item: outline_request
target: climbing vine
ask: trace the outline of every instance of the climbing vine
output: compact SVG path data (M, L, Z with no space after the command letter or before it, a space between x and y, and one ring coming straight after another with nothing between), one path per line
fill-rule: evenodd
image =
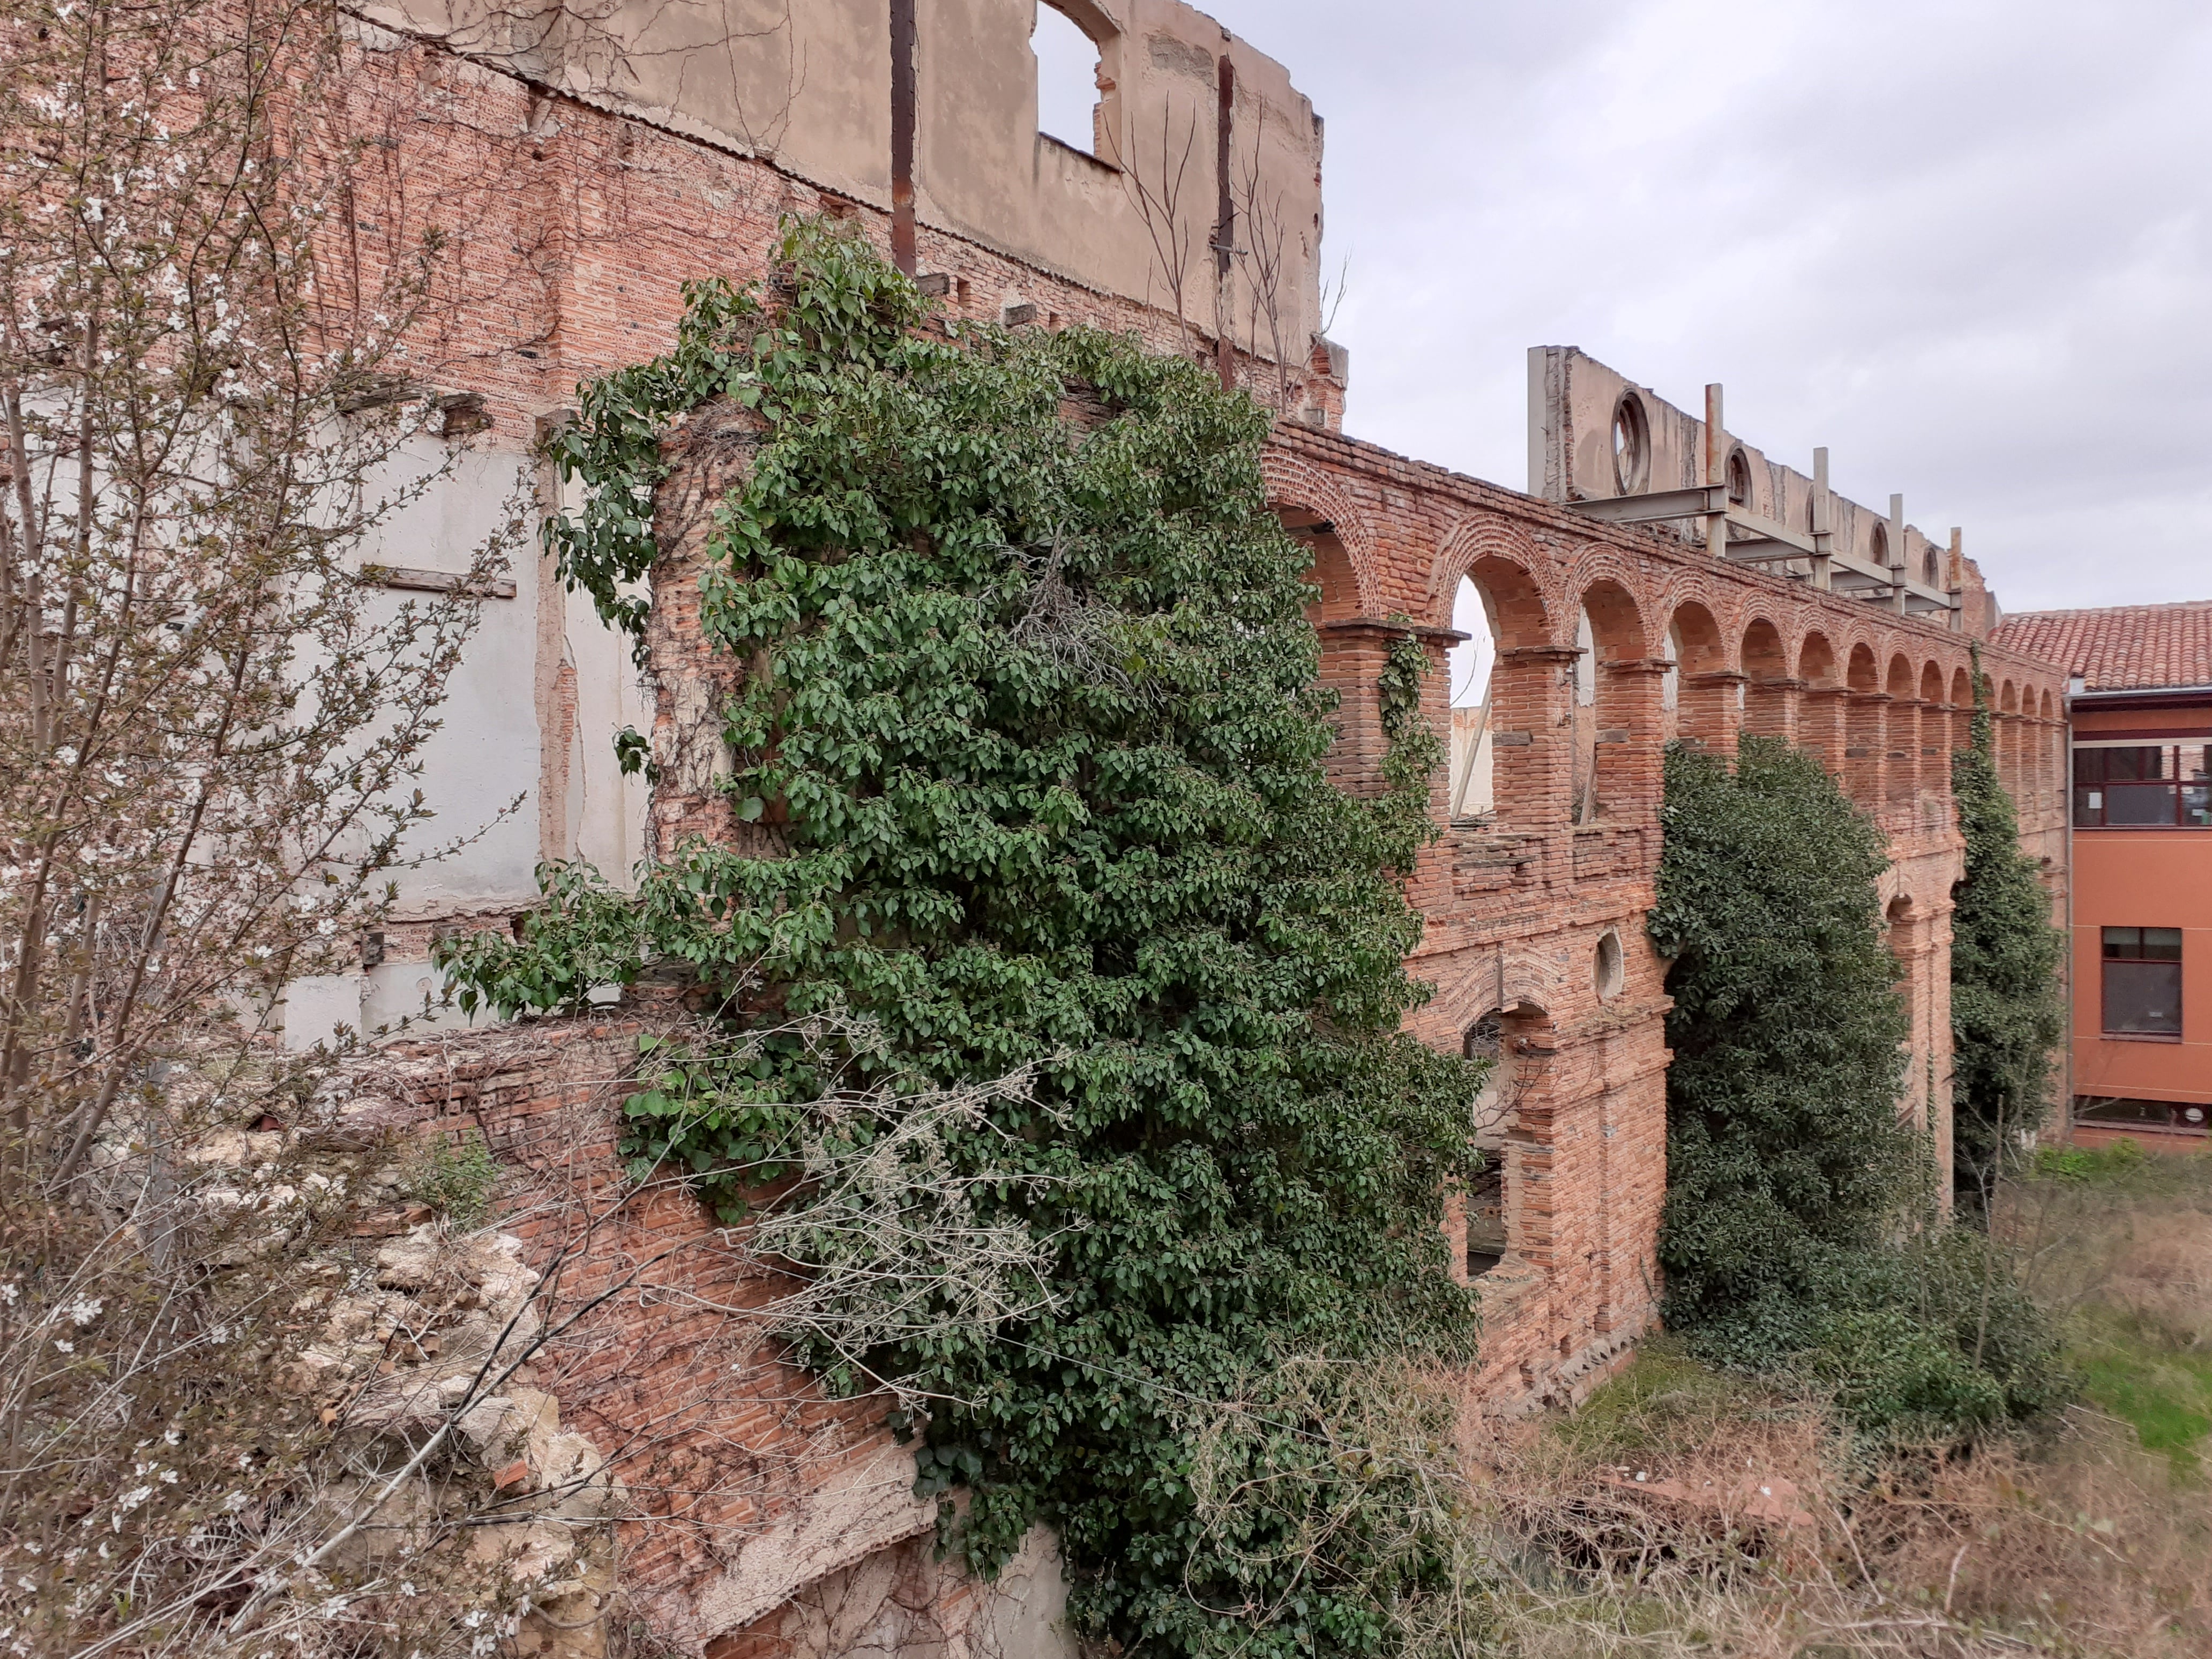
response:
M1840 1404L1863 1426L1949 1432L2041 1408L2060 1389L2049 1329L1983 1238L1942 1224L1934 1211L1929 1147L1898 1115L1908 1018L1896 990L1876 884L1887 863L1881 834L1813 757L1776 739L1745 735L1734 762L1677 747L1667 756L1661 866L1649 931L1669 968L1668 1187L1661 1237L1668 1322L1707 1355L1753 1369L1797 1366L1833 1388Z
M1423 653L1409 635L1379 685L1391 744L1383 797L1357 800L1324 779L1333 696L1319 685L1304 554L1268 510L1258 465L1267 416L1191 365L1091 330L1015 331L937 322L913 287L857 239L794 223L766 299L719 282L694 284L674 350L587 386L553 460L589 488L585 507L548 531L562 572L617 624L641 633L664 434L677 415L719 399L756 411L761 434L746 478L720 505L700 590L706 642L744 669L720 716L737 815L771 830L776 851L694 840L619 893L584 871L550 870L547 903L517 939L483 936L447 953L465 995L510 1010L575 1006L592 986L676 966L729 1031L743 1065L702 1074L696 1051L655 1054L655 1083L630 1104L633 1156L684 1162L729 1213L792 1145L794 1114L859 1080L897 1099L1018 1074L969 1131L952 1123L933 1145L958 1172L1004 1176L963 1189L978 1229L1017 1223L1048 1249L1051 1283L1034 1310L987 1328L924 1320L857 1357L798 1346L833 1385L896 1376L935 1403L914 1422L924 1491L965 1490L964 1515L944 1509L945 1540L988 1572L1041 1520L1059 1528L1086 1630L1149 1653L1387 1651L1390 1631L1357 1528L1334 1532L1319 1554L1269 1545L1315 1534L1304 1514L1240 1510L1235 1537L1199 1517L1191 1483L1198 1410L1291 1359L1472 1356L1474 1300L1446 1271L1441 1194L1474 1168L1468 1116L1480 1068L1425 1048L1398 1029L1426 993L1403 969L1420 926L1399 884L1425 839L1437 738L1418 711ZM876 1033L866 1045L745 1043L763 1022L814 1018Z
M1972 742L1953 757L1953 785L1965 847L1964 876L1953 888L1951 1003L1954 1033L1954 1189L1963 1212L1984 1213L2007 1139L2039 1128L2047 1111L2052 1058L2065 1033L2058 979L2065 935L2051 922L2051 904L2033 861L2019 849L2017 816L1996 769L1988 681L1981 675L1977 653Z

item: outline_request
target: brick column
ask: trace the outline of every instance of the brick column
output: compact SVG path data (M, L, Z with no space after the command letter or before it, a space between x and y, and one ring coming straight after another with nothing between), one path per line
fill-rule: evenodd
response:
M1754 734L1796 741L1800 708L1800 695L1805 688L1805 682L1790 677L1752 679L1746 687L1745 729Z
M1885 693L1855 691L1849 693L1846 707L1846 737L1842 777L1845 792L1865 810L1878 811L1884 800L1884 753L1886 746L1883 711L1890 699Z
M1840 781L1845 775L1845 702L1850 693L1837 686L1809 687L1800 694L1797 720L1797 740L1801 747L1818 759L1825 770Z
M1917 787L1919 773L1919 702L1916 698L1891 696L1884 718L1885 799L1893 803L1911 803Z
M1645 659L1603 664L1599 699L1600 724L1596 749L1599 793L1607 818L1645 823L1656 817L1663 787L1662 682L1672 665L1663 659Z
M1732 760L1742 720L1741 689L1749 678L1739 672L1722 670L1684 676L1680 681L1680 729L1684 738L1699 739L1706 750Z
M1570 821L1573 763L1572 670L1581 653L1571 647L1522 647L1500 652L1493 670L1490 723L1498 823L1510 827L1548 827Z

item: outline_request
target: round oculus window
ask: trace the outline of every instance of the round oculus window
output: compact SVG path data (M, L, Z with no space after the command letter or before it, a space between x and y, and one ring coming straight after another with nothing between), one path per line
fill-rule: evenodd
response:
M1649 428L1641 400L1633 392L1623 392L1613 408L1611 427L1611 449L1616 493L1625 495L1644 493L1649 480L1650 450Z

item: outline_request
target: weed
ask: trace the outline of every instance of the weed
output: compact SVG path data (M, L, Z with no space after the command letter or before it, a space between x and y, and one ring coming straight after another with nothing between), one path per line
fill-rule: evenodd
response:
M441 1134L426 1138L403 1167L402 1190L416 1201L434 1206L456 1229L472 1230L487 1218L501 1170L479 1130L471 1126L452 1138Z

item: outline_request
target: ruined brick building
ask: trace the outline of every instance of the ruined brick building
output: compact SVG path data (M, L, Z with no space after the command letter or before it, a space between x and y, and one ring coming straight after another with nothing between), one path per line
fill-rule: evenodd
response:
M521 480L542 512L559 504L532 452L583 378L666 346L687 277L762 277L779 212L826 212L891 246L952 313L1033 328L1096 322L1212 362L1279 411L1267 472L1284 524L1312 546L1326 677L1342 694L1334 772L1351 789L1373 787L1382 742L1375 686L1389 644L1411 624L1432 653L1429 716L1454 739L1434 796L1441 832L1410 884L1427 927L1413 966L1437 991L1415 1023L1425 1041L1499 1059L1478 1115L1497 1173L1455 1221L1461 1268L1480 1283L1487 1332L1477 1393L1498 1406L1575 1396L1653 1324L1659 1290L1653 1252L1665 1181L1665 966L1647 944L1663 746L1674 738L1725 749L1747 729L1816 752L1888 834L1887 917L1913 1023L1905 1109L1948 1152L1948 894L1961 869L1948 760L1967 731L1972 647L1996 684L2000 750L2028 845L2063 892L2063 671L1988 642L1996 605L1959 545L1854 503L1729 434L1714 387L1698 418L1572 349L1531 352L1527 492L1389 453L1343 434L1347 357L1319 335L1322 124L1281 68L1176 0L848 0L523 10L388 0L357 19L363 100L392 112L386 195L360 218L380 235L410 212L456 224L467 267L422 352L473 446L433 497L393 526L373 556L392 585L435 586ZM629 1567L680 1629L722 1654L952 1647L1038 1650L1054 1606L1048 1540L994 1598L929 1561L909 1467L864 1409L827 1407L769 1363L708 1387L719 1328L704 1311L616 1356L605 1342L547 1382L605 1444L675 1421L691 1437L681 1468L628 1478L666 1494ZM538 860L580 856L619 876L695 817L678 750L702 713L694 643L665 624L642 677L619 641L539 564L493 597L425 787L450 822L523 803L459 857L413 875L392 926L365 943L361 971L294 987L287 1033L305 1045L340 1021L377 1024L435 988L426 952L435 933L503 921L531 903ZM605 1020L452 1038L402 1074L417 1109L474 1113L514 1157L564 1110L599 1103L623 1064L629 1010ZM1090 131L1040 129L1040 66L1051 28L1076 40ZM613 738L647 731L665 765L658 796L616 764ZM665 1206L629 1221L616 1250L706 1223ZM743 1309L744 1285L690 1286L699 1308ZM680 617L680 556L659 590Z

